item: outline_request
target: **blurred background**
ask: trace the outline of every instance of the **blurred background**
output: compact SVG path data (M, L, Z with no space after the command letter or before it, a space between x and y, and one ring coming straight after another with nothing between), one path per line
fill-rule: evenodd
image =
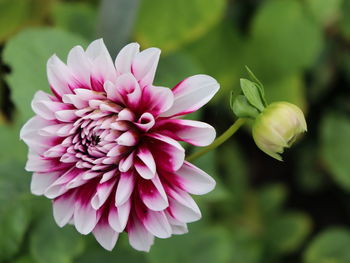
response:
M350 263L350 19L350 0L102 0L70 1L48 0L0 0L0 259L0 263L91 263L95 262L184 263ZM27 149L19 139L19 129L33 114L29 103L37 89L49 91L46 75L46 61L54 52L65 62L68 51L75 45L86 47L89 42L102 36L113 57L123 45L131 41L138 41L143 48L154 46L163 49L155 84L171 87L186 77L198 73L210 74L220 82L221 89L209 106L192 117L212 124L220 134L231 125L235 118L229 107L229 95L231 91L239 92L239 77L248 77L243 67L247 64L264 84L268 101L284 100L297 104L305 111L309 131L299 143L284 155L284 162L279 162L265 155L254 145L249 128L243 129L224 145L198 160L197 165L213 176L218 182L216 189L208 195L196 198L203 213L203 220L190 224L188 234L164 240L157 239L150 253L137 252L129 247L126 234L121 236L113 252L104 251L92 237L79 235L72 227L59 228L54 222L49 199L31 195L29 189L31 175L24 171ZM189 153L197 149L187 148Z

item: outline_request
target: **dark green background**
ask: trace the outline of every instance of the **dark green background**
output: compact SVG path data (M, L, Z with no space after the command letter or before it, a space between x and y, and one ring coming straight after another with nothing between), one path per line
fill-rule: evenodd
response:
M350 57L350 0L344 0L136 0L70 1L47 0L0 0L0 90L1 94L0 133L0 262L17 263L88 263L93 262L188 263L350 263L350 257ZM49 200L31 195L29 191L30 175L24 171L26 148L19 140L19 128L33 115L29 103L37 90L48 90L45 68L47 60L54 52L64 60L70 48L78 44L86 47L88 43L102 36L114 58L123 45L131 41L138 41L143 49L152 46L161 47L162 53L155 84L171 87L187 76L200 73L212 75L220 82L222 88L211 103L192 117L213 124L221 134L235 119L229 108L229 95L231 91L239 92L239 77L248 77L243 67L247 64L264 84L268 101L285 100L296 104L304 110L308 124L308 132L299 143L284 155L284 162L278 162L263 154L253 143L248 127L243 129L222 147L198 160L197 164L218 180L217 188L208 195L196 198L203 212L203 220L190 224L189 234L164 240L157 239L149 254L132 250L127 243L127 236L122 234L113 252L104 251L91 236L81 236L71 227L60 228L54 224Z

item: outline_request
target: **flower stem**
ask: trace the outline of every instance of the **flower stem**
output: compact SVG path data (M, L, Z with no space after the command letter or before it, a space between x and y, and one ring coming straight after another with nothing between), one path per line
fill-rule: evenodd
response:
M188 161L193 161L198 158L210 151L218 147L219 146L232 136L246 121L245 119L239 118L221 135L211 144L204 148L203 148L199 151L192 154L185 159Z

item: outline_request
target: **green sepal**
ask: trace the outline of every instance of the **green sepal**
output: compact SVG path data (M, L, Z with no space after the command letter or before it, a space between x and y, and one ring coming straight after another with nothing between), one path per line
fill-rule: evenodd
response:
M245 97L247 98L248 102L258 110L261 112L263 111L265 107L262 97L261 89L258 84L246 79L240 79L240 82L241 88Z
M256 82L257 85L259 89L261 98L263 103L266 108L267 104L265 97L264 87L262 83L255 75L250 69L248 66L245 66L246 69L252 81Z
M251 118L255 119L259 114L259 111L248 102L247 98L243 95L239 95L235 97L231 94L231 98L230 103L231 108L235 115L239 118Z

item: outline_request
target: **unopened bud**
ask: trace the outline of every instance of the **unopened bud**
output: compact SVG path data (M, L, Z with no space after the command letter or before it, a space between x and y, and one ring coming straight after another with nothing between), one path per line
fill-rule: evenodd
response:
M287 102L275 102L268 105L256 118L254 123L252 132L255 143L259 148L267 154L278 160L282 160L281 154L283 153L284 149L292 146L292 145L299 136L307 130L307 127L303 112L295 105Z

